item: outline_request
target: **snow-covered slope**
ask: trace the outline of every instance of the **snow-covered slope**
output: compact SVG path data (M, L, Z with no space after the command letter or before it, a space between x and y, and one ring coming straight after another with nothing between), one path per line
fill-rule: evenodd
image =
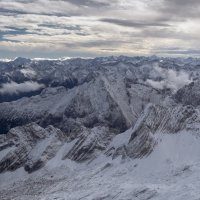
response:
M199 190L200 180L200 146L199 77L200 61L196 59L177 59L150 57L119 57L88 59L46 60L34 60L19 58L13 61L0 63L0 134L0 199L41 200L61 199L72 200L84 199L89 200L112 199L123 200L136 199L145 200L150 199L161 200L197 200L200 196ZM40 87L33 92L33 85L35 89L38 83Z
M7 172L0 175L1 179L1 194L2 198L19 199L65 199L69 200L86 199L116 199L120 200L137 199L158 199L175 200L198 199L200 194L198 189L200 182L200 152L199 117L195 110L187 107L176 108L172 119L169 115L165 115L164 120L160 119L163 113L171 112L172 108L156 107L150 104L138 120L135 126L125 132L113 137L110 143L102 153L88 162L78 163L71 160L71 156L64 156L67 154L76 156L76 147L84 147L92 141L93 145L100 140L93 141L100 137L101 133L96 130L92 130L99 136L95 137L91 134L86 143L76 140L71 142L67 142L60 148L55 156L47 162L45 166L39 170L29 175L21 168L13 172ZM174 119L181 122L181 126L173 128ZM152 117L156 112L158 115L156 124ZM13 185L9 178L11 176L15 178L15 184ZM191 111L193 114L188 116ZM20 178L17 174L20 173ZM124 150L120 149L122 146ZM146 131L147 127L149 131Z

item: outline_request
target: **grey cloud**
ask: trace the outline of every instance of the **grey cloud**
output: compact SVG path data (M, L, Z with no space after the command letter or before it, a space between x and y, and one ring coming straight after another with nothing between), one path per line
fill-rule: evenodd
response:
M108 40L110 41L104 40L96 40L94 41L90 41L82 43L79 43L80 46L85 47L106 47L113 46L117 46L123 43L126 43L119 40Z
M197 56L195 55L200 55L200 49L182 49L174 47L175 48L164 48L156 49L151 52L154 54L162 54L177 55L193 55Z
M118 19L106 18L102 18L104 19L100 19L99 21L113 24L121 26L130 27L137 27L135 28L139 27L137 28L146 27L167 27L170 25L168 24L156 22L139 22L132 20L124 20Z
M66 47L70 48L69 47L73 49L74 47L74 49L79 48L89 48L98 47L105 50L106 49L111 49L110 47L112 46L114 48L118 47L127 43L129 43L124 41L118 40L92 40L94 41L80 42L75 43L77 44L72 43L68 43L67 42Z
M47 28L53 30L60 30L62 32L61 35L68 35L72 34L82 36L88 36L91 34L83 30L83 28L79 25L72 25L60 24L50 23L52 24L48 23L46 24L42 23L44 24L38 24L38 28L34 30L35 34L40 34L42 30L45 30ZM47 34L45 35L53 35L51 34L45 33Z
M32 0L28 1L22 0L15 0L11 1L4 0L0 1L0 15L8 16L21 15L31 14L36 15L53 16L64 17L79 16L83 16L87 14L87 13L89 9L89 13L93 12L93 9L96 9L108 7L110 4L108 0L104 2L100 0L99 1L95 0Z
M79 25L71 25L69 26L61 24L51 24L48 23L44 24L38 24L39 27L44 27L58 29L63 29L70 30L73 31L71 30L81 31L81 26Z
M71 13L55 12L57 11L53 12L49 11L50 12L34 12L30 10L25 11L21 10L13 9L0 8L0 15L10 16L19 15L23 15L30 14L34 15L53 16L64 17L77 16L80 14L76 13Z
M15 0L15 2L19 2L22 3L27 4L31 2L37 2L37 0L27 0L29 1L25 0Z
M44 0L37 0L23 1L17 0L9 1L3 0L1 1L0 2L0 15L6 15L10 16L19 15L24 15L28 14L37 15L56 16L60 17L67 16L65 17L75 16L79 15L79 12L75 12L75 10L71 9L70 5L65 3L68 1ZM59 8L59 4L60 2L61 6Z
M27 14L27 12L23 11L21 11L13 9L4 8L0 8L0 14L3 15L12 15L10 16L21 14Z
M105 7L111 5L107 2L103 2L94 0L64 0L62 1L71 2L69 3L74 4L80 6L97 7Z
M132 33L131 36L134 37L152 38L163 39L180 39L187 40L187 39L191 40L191 35L183 33L180 33L180 32L176 30L174 26L169 26L171 27L149 27L142 29L140 33ZM200 38L200 36L193 36L193 39L197 39Z
M200 4L199 0L149 0L126 0L122 1L118 0L31 0L0 0L0 46L1 56L9 57L24 56L34 57L42 54L46 57L50 57L56 55L68 56L99 55L102 51L105 55L109 52L127 54L147 54L149 53L173 55L195 55L200 54L198 49L200 36L197 32L199 31L198 24L200 20L199 11L200 13ZM181 49L159 49L159 46L178 47ZM188 23L184 26L185 21Z
M26 34L28 30L27 28L21 28L9 26L5 26L5 28L9 30L5 31L7 34Z
M88 33L84 33L78 32L80 33L75 33L76 35L83 36L87 36L92 35Z
M159 10L162 16L164 16L164 17L174 21L184 19L184 20L188 18L200 18L199 16L200 8L200 1L198 0L164 0L163 4L161 8L158 7ZM156 7L155 9L157 9Z
M7 28L4 30L0 30L0 41L11 41L7 39L6 36L9 35L22 35L29 34L27 31L29 30L25 28L18 28L6 26L3 28ZM18 41L16 40L11 40L16 42Z
M105 48L100 50L103 50L101 51L113 52L117 51L117 49L113 49Z
M190 1L186 0L165 0L164 2L167 4L173 6L171 5L176 5L180 7L189 7L187 6L192 7L199 6L200 4L199 0L188 0Z

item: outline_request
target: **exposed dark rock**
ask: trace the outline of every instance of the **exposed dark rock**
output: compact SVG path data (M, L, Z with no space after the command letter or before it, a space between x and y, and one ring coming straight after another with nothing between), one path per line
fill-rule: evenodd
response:
M175 100L179 103L181 103L185 105L190 105L195 106L195 107L200 105L200 83L198 80L197 82L193 82L190 84L185 86L179 90L177 92L174 96Z

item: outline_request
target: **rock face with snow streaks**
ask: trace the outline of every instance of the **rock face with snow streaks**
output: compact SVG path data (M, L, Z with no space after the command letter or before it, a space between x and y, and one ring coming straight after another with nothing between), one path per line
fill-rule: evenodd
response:
M158 105L149 104L139 118L134 126L125 132L118 135L111 144L106 154L115 158L120 155L124 158L128 157L133 158L141 158L150 154L153 150L155 146L159 141L157 139L157 134L176 134L183 130L184 130L188 127L195 127L195 123L199 123L200 117L197 111L194 107L190 106L176 106L166 107ZM119 140L124 140L125 137L125 142L120 143Z
M13 171L21 167L25 167L23 168L30 173L44 166L47 161L55 156L57 152L64 142L65 138L64 134L59 130L54 128L53 126L48 126L45 130L41 127L34 123L32 123L24 126L11 129L8 134L3 137L2 136L1 147L0 173L7 171Z

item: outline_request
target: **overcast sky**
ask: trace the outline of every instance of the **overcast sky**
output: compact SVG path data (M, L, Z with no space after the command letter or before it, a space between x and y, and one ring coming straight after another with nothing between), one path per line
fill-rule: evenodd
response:
M0 58L14 58L18 56L29 57L49 57L53 58L60 57L88 57L114 55L127 55L131 56L138 55L180 56L200 56L200 0L0 0Z

